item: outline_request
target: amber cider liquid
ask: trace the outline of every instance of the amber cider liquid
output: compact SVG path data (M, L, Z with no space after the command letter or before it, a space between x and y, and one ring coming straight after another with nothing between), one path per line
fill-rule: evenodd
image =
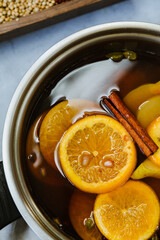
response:
M140 85L147 83L156 82L160 80L160 60L149 55L143 55L139 54L137 60L131 61L124 59L119 62L114 62L111 60L105 60L93 63L77 69L67 75L59 82L57 84L50 94L41 104L41 109L44 109L44 112L38 113L37 118L30 122L29 145L30 154L26 155L27 180L28 178L31 193L35 202L50 221L54 223L65 232L76 239L81 239L75 232L72 227L68 214L69 200L75 188L63 175L60 165L57 172L47 164L40 152L39 145L39 129L44 116L48 109L48 101L50 106L52 106L65 98L68 99L83 99L90 100L98 104L101 97L106 95L110 89L114 88L119 89L122 98L130 91ZM146 180L155 190L160 198L159 181L155 179ZM138 149L139 159L144 158Z

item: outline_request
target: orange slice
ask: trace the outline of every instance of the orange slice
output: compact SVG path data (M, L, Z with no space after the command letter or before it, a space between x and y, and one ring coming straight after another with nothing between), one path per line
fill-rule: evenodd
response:
M110 191L123 184L128 180L135 167L136 161L136 150L132 139L128 133L120 123L114 119L110 117L102 115L93 115L78 121L70 127L63 137L59 149L59 155L61 164L65 174L74 185L82 191L94 193L102 193Z
M96 195L91 194L79 191L80 190L75 190L71 198L69 208L69 214L71 222L75 230L82 239L85 240L91 239L94 240L102 240L102 235L99 231L94 223L93 216L94 200L95 202ZM90 223L89 221L93 222L93 226L86 223Z
M94 215L97 226L101 232L107 239L112 240L126 240L130 239L135 240L142 240L149 239L155 231L159 224L160 210L159 202L157 197L153 190L146 184L142 182L138 181L128 181L125 185L119 188L112 192L104 194L99 195L96 199L94 207Z
M41 152L45 159L50 165L54 167L55 166L54 155L55 149L62 136L64 133L72 124L74 122L79 118L82 118L85 114L86 111L89 115L91 111L102 111L99 106L95 103L89 100L73 99L74 100L64 101L62 102L53 107L47 114L44 119L41 125L40 130L39 136L40 140L40 148Z
M160 167L160 117L159 117L155 119L149 124L149 125L147 129L147 131L150 136L157 145L159 148L154 154L149 157L150 160L158 166Z
M159 188L160 184L160 179L158 179L154 177L150 177L143 179L143 183L144 182L150 186L155 192L160 202L160 186Z

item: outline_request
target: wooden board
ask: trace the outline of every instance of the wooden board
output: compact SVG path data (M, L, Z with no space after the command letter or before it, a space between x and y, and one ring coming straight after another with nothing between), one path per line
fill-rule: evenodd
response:
M73 0L68 2L62 3L42 11L37 13L20 18L19 21L14 20L10 22L4 23L0 25L0 39L1 41L5 39L25 33L49 25L62 21L69 19L69 18L77 16L84 13L112 4L123 0Z

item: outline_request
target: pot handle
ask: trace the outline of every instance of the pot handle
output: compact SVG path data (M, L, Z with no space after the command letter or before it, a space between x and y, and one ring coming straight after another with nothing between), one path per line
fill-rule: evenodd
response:
M21 217L21 216L18 210L15 205L8 188L4 173L3 166L3 162L0 162L0 229L1 229L10 223L17 219Z

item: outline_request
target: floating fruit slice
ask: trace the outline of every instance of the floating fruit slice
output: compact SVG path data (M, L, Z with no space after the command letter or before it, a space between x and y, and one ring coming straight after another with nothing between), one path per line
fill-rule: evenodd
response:
M132 175L131 178L134 179L141 179L147 177L151 177L160 178L160 167L158 166L149 159L147 159L141 163L136 169Z
M102 235L97 228L94 222L93 215L94 202L96 197L96 195L91 194L79 191L80 190L75 190L71 198L69 208L69 214L71 222L75 230L82 239L85 240L91 239L94 240L102 240Z
M135 240L142 240L149 239L155 231L159 223L160 208L158 199L156 195L152 189L146 184L142 182L138 181L128 181L125 185L119 188L112 192L104 194L100 194L96 199L94 207L94 215L97 226L101 232L107 239L112 240L126 240L130 239Z
M147 100L152 97L156 95L160 94L160 82L155 83L157 84L146 84L142 85L135 89L131 91L124 97L124 101L125 103L131 111L132 111L135 115L140 105Z
M147 129L148 133L153 140L157 145L159 148L153 155L149 157L150 160L158 166L160 167L160 117L159 117L155 119L149 124L149 125Z
M102 115L93 115L80 120L70 127L63 137L59 149L59 155L61 164L65 174L72 183L78 188L83 191L94 193L102 193L110 191L123 184L128 180L136 164L136 150L132 139L128 133L120 123L114 119L110 117Z
M147 177L151 177L160 178L160 149L158 149L156 152L147 159L140 164L134 172L131 177L133 179L141 179ZM159 147L160 147L160 117L158 117L150 123L147 129L147 131L150 136L157 145Z
M79 118L84 116L85 112L96 111L102 111L99 106L95 103L91 101L87 100L75 99L74 100L64 101L60 103L55 106L48 112L43 121L40 128L40 135L39 133L40 141L40 149L45 159L50 165L54 167L55 166L54 157L54 153L56 146L64 133L72 124L74 122Z
M147 129L147 131L150 136L157 145L159 148L160 146L160 117L159 117L155 119L150 123L150 124Z
M148 177L148 178L143 179L143 183L144 182L147 184L153 189L157 196L160 202L160 179L152 177Z
M148 128L146 127L156 118L160 116L160 95L156 95L158 96L155 96L149 99L140 105L137 112L137 118L138 120L144 128Z

